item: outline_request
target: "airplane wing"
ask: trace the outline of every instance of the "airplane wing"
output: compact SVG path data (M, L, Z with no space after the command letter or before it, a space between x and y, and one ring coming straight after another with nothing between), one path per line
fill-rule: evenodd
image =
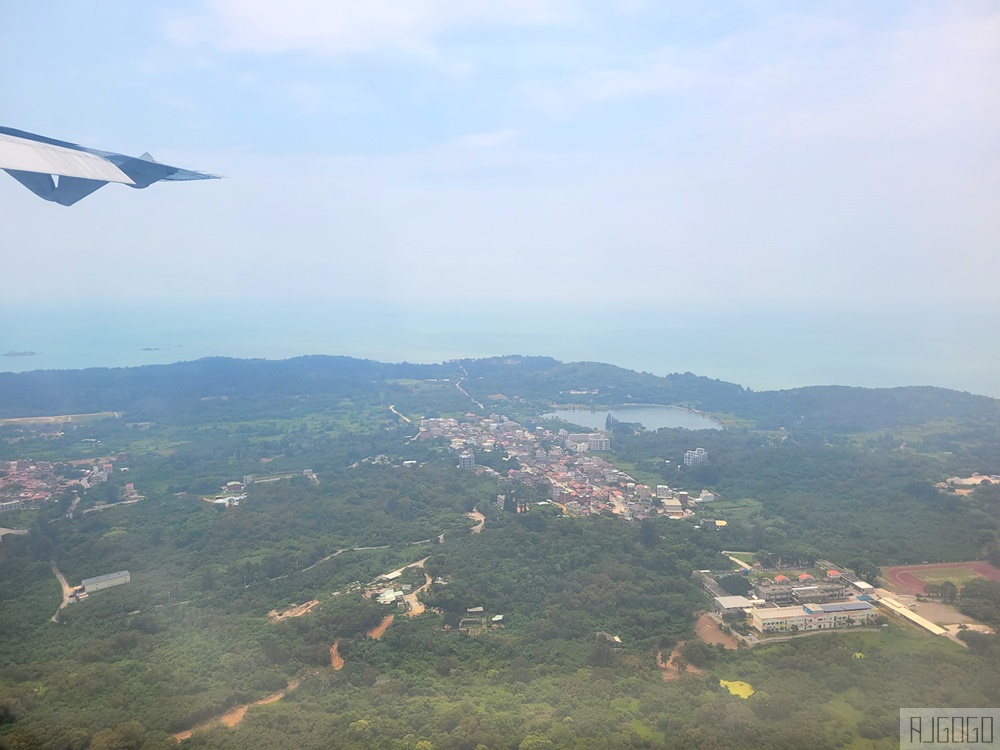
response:
M100 156L83 151L39 142L5 134L0 130L0 169L14 170L129 184L133 184L133 180L113 163Z
M125 184L140 189L159 181L180 181L218 179L218 176L192 170L187 170L156 162L148 153L138 157L93 149L35 134L0 126L0 168L37 195L46 200L69 206L110 182Z

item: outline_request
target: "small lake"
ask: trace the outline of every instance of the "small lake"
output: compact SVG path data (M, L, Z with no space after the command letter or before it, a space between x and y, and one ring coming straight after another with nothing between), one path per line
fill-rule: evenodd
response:
M592 411L588 409L568 409L558 410L545 414L542 418L555 418L593 429L605 429L607 414L611 413L615 419L624 422L641 423L647 430L654 431L660 428L682 428L694 430L711 429L723 429L721 424L705 416L675 407L655 405L637 406L622 406Z

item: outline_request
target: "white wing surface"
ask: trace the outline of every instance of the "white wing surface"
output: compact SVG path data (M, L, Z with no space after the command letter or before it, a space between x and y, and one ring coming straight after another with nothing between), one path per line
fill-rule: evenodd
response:
M134 181L113 163L104 157L95 154L17 137L0 133L0 169L6 169L103 181L134 185Z

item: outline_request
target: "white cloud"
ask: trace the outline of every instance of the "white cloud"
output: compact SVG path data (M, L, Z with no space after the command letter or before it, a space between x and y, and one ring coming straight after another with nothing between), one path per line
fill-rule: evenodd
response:
M716 130L735 124L747 131L785 136L854 137L895 137L946 130L957 126L998 127L1000 121L1000 15L995 6L965 3L936 6L913 5L918 10L883 29L865 20L786 13L763 19L756 25L695 45L672 45L614 66L580 72L561 79L542 78L519 85L525 101L547 113L568 114L580 109L641 98L666 97L697 105L687 110L698 126Z
M213 41L230 48L262 52L308 51L330 56L364 54L392 50L431 55L435 37L451 30L474 25L530 26L562 23L576 14L574 0L380 0L286 0L280 4L269 0L209 0L203 17L174 18L166 27L167 34L178 43Z

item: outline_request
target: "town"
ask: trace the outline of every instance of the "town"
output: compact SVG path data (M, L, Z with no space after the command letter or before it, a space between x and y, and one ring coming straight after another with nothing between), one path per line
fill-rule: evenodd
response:
M33 509L72 488L79 490L69 512L71 516L82 493L95 486L106 482L115 470L115 462L123 462L126 454L120 453L116 456L67 462L30 461L23 459L12 461L0 462L0 513ZM124 486L124 501L131 503L142 499L131 482ZM128 467L119 467L118 472L129 472Z
M611 451L611 438L601 432L571 433L564 429L554 432L538 425L523 425L499 414L483 417L468 412L461 421L451 418L423 418L416 440L440 439L449 441L450 450L457 455L459 468L494 474L502 488L513 488L517 482L547 491L548 500L570 516L581 516L609 511L628 521L640 521L655 515L665 515L672 518L691 518L694 514L694 506L715 501L714 493L704 489L697 495L674 489L664 484L653 487L640 483L605 459L593 454ZM509 491L497 496L497 506L519 512L527 509L524 501L514 501ZM685 465L694 465L708 460L708 452L699 447L685 452ZM498 459L489 462L502 469L477 464L476 454ZM725 521L702 520L714 527L725 526Z

